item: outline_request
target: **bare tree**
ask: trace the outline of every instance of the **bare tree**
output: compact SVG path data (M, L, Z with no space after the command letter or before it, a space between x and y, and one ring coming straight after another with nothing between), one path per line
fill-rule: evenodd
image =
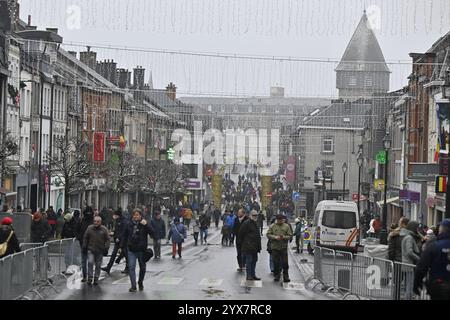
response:
M64 205L66 211L69 206L69 195L75 192L84 190L85 186L84 180L89 177L91 170L91 164L87 155L87 150L88 146L86 142L79 138L74 138L70 139L66 137L56 139L54 143L54 151L52 155L51 151L47 153L47 160L50 167L50 174L54 177L59 177L60 183L64 185L65 194L64 195Z
M11 173L10 169L6 164L7 159L12 156L17 154L18 152L18 145L16 141L17 140L13 138L9 132L6 132L2 140L3 140L0 146L0 166L1 164L0 173L0 186L3 186L3 177Z
M183 192L185 189L184 184L184 180L188 177L188 173L186 169L183 165L178 165L168 160L154 160L146 164L142 176L144 180L142 186L155 195L169 194L172 198L177 192Z
M110 158L103 173L107 177L108 187L117 193L117 206L120 206L122 193L125 192L135 192L140 190L142 185L142 174L144 163L143 159L129 152L119 151L120 152L113 153Z

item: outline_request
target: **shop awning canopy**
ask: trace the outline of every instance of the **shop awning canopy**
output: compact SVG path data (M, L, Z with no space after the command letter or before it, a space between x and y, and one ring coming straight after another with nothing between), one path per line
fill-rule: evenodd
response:
M386 200L386 202L387 204L398 201L399 199L399 197L392 197L394 198L390 198ZM377 205L381 208L384 204L384 200L380 200L382 201L377 201Z

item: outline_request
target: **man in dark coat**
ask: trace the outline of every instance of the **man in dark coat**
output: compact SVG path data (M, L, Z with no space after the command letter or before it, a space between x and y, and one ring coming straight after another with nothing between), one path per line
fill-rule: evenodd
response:
M51 232L51 228L48 223L47 220L45 220L40 212L36 212L33 216L33 220L31 226L31 241L34 243L42 243L47 242Z
M154 233L153 236L153 241L154 253L155 259L160 259L161 257L161 240L165 238L166 236L166 228L164 220L161 217L161 212L157 211L156 211L150 223L150 227L152 228Z
M242 272L245 265L245 259L242 254L241 247L242 249L242 240L239 235L239 233L241 226L248 218L245 214L244 210L245 209L241 208L237 211L237 215L233 228L233 234L235 235L236 245L238 267L237 271Z
M238 234L241 242L241 247L242 253L245 257L245 260L247 272L246 280L261 280L256 275L255 271L256 267L256 263L258 259L258 254L261 250L261 236L257 221L258 216L258 212L252 209L251 214L251 218L246 221L242 223Z
M146 264L144 260L144 251L147 250L148 242L148 235L153 236L153 231L145 219L142 218L142 213L139 209L135 209L132 214L132 219L125 229L123 239L121 244L121 248L126 247L128 253L129 273L131 284L130 292L136 292L136 261L138 261L139 267L139 274L138 283L140 292L144 289L143 283L146 271Z
M115 259L120 248L121 241L123 240L123 237L127 223L126 219L122 216L122 212L118 210L114 212L113 217L114 222L115 220L114 227L113 236L114 246L110 259L106 267L103 267L102 270L109 274L113 265ZM126 254L125 257L126 261L128 261L128 258ZM128 263L125 265L128 266ZM127 267L124 269L127 270Z
M83 241L84 235L88 227L93 224L94 216L92 209L93 208L87 207L83 212L83 216L81 221L80 222L77 227L77 233L76 237L80 244L81 250L82 276L83 274L82 282L86 282L87 280L87 266L88 254L87 250L83 250Z
M444 219L441 223L439 229L439 234L436 240L428 244L422 253L421 258L416 268L414 284L414 292L419 295L422 288L423 279L427 276L427 291L430 296L431 300L450 300L450 223L450 219Z
M0 232L0 244L7 242L7 246L6 251L3 255L0 255L0 259L11 254L21 251L18 239L17 238L12 226L12 219L9 217L4 217L1 223Z

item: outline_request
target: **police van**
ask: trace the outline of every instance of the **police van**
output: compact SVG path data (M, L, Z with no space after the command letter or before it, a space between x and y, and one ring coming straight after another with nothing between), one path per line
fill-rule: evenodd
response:
M359 243L359 217L356 203L344 201L326 200L320 202L317 206L315 211L312 231L313 233L312 244L308 245L308 251L311 252L314 246L319 246L336 249L355 252L356 254Z

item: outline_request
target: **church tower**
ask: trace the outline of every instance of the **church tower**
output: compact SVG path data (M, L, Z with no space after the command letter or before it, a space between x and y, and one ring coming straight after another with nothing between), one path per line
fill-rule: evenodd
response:
M369 97L373 94L387 93L389 89L389 83L390 71L386 63L381 49L369 21L365 11L347 47L341 60L336 69L336 87L339 91L339 98L352 101L362 97Z

